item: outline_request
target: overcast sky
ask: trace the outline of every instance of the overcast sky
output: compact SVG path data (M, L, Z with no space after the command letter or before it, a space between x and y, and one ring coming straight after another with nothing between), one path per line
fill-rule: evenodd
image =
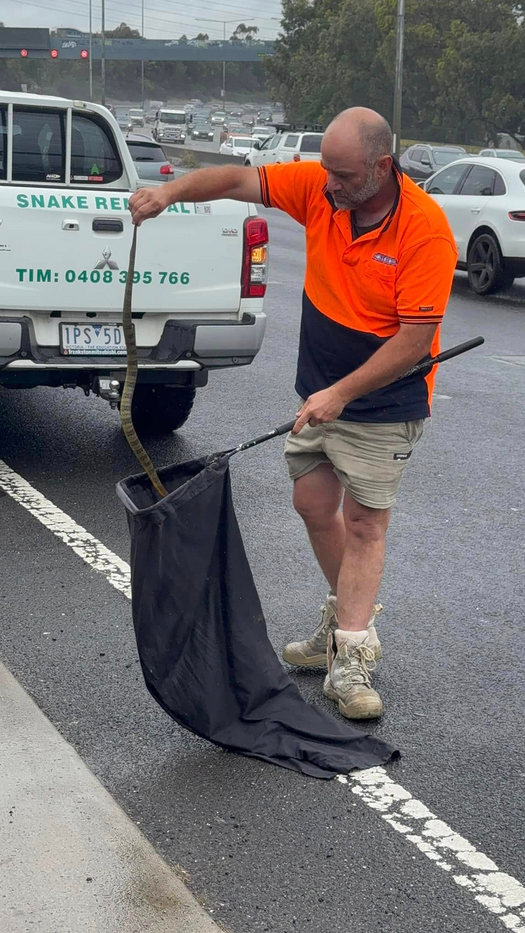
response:
M260 31L260 38L273 38L278 30L281 7L280 0L265 0L264 5L254 0L205 0L144 0L145 18L145 36L151 38L176 38L183 33L191 37L201 31L208 33L211 38L222 38L223 28L221 23L210 22L210 19L231 20L226 26L227 38L240 22L257 25ZM47 27L70 27L88 31L89 25L89 0L6 0L0 4L0 15L6 26ZM106 0L106 27L110 29L124 22L134 28L141 28L142 0ZM92 0L93 31L98 31L100 27L101 0ZM207 20L201 23L196 17Z

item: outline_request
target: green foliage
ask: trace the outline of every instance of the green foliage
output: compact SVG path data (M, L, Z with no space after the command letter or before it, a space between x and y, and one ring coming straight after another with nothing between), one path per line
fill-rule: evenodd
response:
M518 133L525 129L525 99L522 63L525 49L524 3L505 0L406 0L403 108L404 134L468 142L495 139L498 132ZM284 0L282 28L274 57L266 62L274 98L284 101L290 119L326 123L341 109L358 104L372 107L391 119L395 62L397 0Z
M182 154L180 158L180 163L184 168L191 169L196 169L200 167L200 164L195 155L193 151L189 150L185 150Z

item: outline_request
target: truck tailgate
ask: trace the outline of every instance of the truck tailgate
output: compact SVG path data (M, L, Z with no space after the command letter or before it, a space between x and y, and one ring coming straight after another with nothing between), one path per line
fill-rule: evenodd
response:
M0 311L81 312L121 312L131 238L131 219L127 207L129 194L115 189L100 191L25 187L0 187ZM248 205L225 200L206 204L174 204L158 218L146 222L139 230L133 303L135 312L203 315L209 317L216 313L238 313L240 301L244 219L248 216Z

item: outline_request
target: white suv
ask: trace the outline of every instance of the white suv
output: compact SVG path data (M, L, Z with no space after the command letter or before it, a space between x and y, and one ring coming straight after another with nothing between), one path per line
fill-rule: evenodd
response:
M245 165L256 166L274 163L280 163L296 161L321 161L321 145L323 134L315 132L286 132L273 135L257 146L245 157Z

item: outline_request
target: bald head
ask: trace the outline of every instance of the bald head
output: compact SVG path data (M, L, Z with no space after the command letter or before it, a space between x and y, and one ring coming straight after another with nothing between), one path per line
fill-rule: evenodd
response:
M385 118L375 111L364 107L353 107L339 113L329 125L324 136L323 142L329 150L346 149L360 150L363 158L368 165L373 165L383 156L389 156L392 151L392 132L389 124Z
M388 122L378 113L368 108L354 107L341 112L329 125L323 137L321 149L322 163L328 174L327 190L333 197L338 208L353 210L371 201L383 189L392 184L392 133Z

